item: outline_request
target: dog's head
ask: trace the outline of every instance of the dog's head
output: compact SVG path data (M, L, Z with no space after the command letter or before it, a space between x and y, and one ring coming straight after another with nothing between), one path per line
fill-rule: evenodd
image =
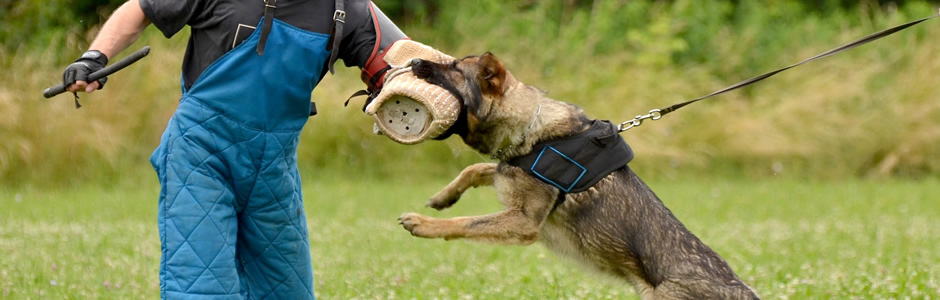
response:
M467 144L485 153L489 149L480 149L481 143L489 143L478 139L484 139L489 136L492 125L498 125L490 122L499 107L508 99L506 92L520 84L505 67L503 63L489 51L480 56L470 56L445 64L441 64L419 59L412 60L412 70L417 77L444 88L453 94L462 103L462 110L459 118L451 128L437 139L445 139L451 134L456 134L462 137Z

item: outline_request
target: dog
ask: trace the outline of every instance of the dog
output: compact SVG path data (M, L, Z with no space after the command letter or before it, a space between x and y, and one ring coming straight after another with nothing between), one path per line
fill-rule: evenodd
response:
M536 146L543 142L573 136L586 131L597 123L586 116L583 110L574 105L549 98L544 91L518 81L491 52L478 56L469 56L444 65L415 58L412 62L412 71L416 76L453 93L463 105L460 117L447 133L460 136L466 145L485 155L490 156L499 163L478 163L465 168L452 182L430 198L426 206L439 210L451 207L469 187L493 186L505 209L493 214L442 219L411 213L400 215L400 224L413 235L421 238L465 239L511 245L528 245L540 241L555 253L630 283L643 299L759 299L755 292L740 279L723 259L688 230L637 175L624 163L581 192L565 192L566 186L554 185L527 172L526 168L513 165L513 160L540 150ZM612 134L625 146L615 127Z

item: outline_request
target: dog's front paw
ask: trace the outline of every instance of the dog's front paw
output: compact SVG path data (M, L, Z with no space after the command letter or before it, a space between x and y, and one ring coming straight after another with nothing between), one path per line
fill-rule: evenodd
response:
M414 236L421 237L430 237L421 233L426 229L421 227L427 222L427 217L414 213L404 213L398 219L401 225L407 230Z
M445 191L441 191L430 198L426 204L426 206L438 210L442 210L450 207L456 203L459 199L461 195L458 193L446 193Z

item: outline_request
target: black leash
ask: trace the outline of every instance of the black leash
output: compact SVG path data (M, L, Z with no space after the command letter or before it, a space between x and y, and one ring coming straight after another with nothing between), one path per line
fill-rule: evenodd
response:
M815 60L839 53L887 36L922 22L940 16L940 14L935 15L900 25L869 35L844 45L833 49L786 67L779 69L751 78L701 97L664 108L650 110L648 114L644 115L638 115L634 119L624 122L619 125L619 133L635 127L640 126L643 120L648 119L657 120L667 114L692 103L703 100L707 98L725 93L752 84L770 77L784 71Z

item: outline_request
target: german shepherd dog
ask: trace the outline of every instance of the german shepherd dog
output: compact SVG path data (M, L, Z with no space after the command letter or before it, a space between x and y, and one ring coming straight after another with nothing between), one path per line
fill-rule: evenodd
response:
M626 165L614 171L583 192L567 193L528 174L523 169L507 163L510 159L534 151L533 146L540 141L573 135L586 130L592 122L581 109L571 104L551 99L541 90L518 81L495 56L488 52L480 56L469 56L449 64L442 64L416 59L412 63L413 72L417 77L449 90L464 106L460 119L450 128L469 146L483 154L492 156L499 163L478 163L465 168L452 182L430 198L427 206L439 210L451 207L468 188L487 185L494 187L505 210L489 215L440 219L407 212L398 219L404 228L416 237L452 239L465 238L480 241L526 246L539 240L556 253L631 283L643 299L759 299L755 292L739 279L726 262L687 229L636 174Z

